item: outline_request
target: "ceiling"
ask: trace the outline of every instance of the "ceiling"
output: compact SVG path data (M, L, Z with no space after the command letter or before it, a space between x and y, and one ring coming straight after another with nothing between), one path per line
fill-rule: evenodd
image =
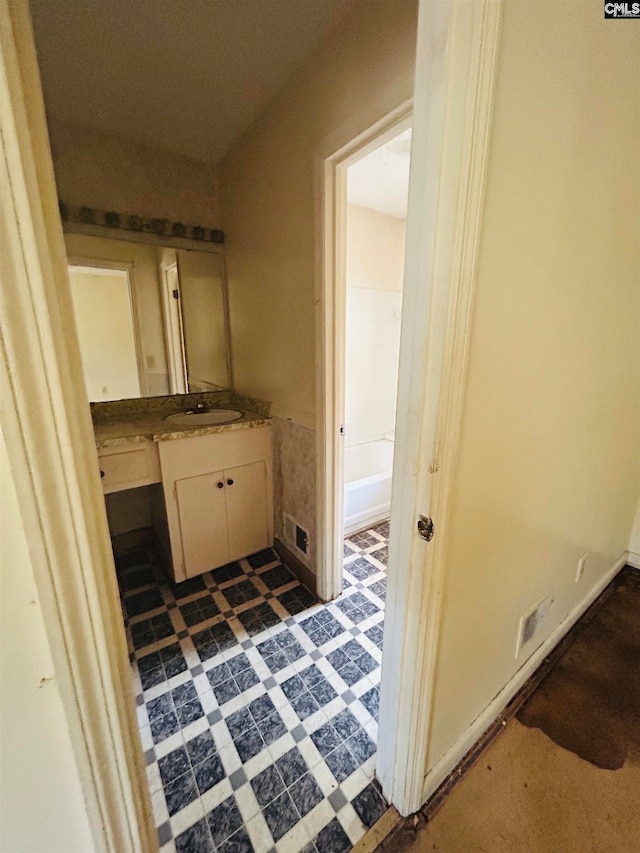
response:
M350 0L30 0L47 112L52 119L71 124L80 124L207 162L217 162L260 114L271 99L325 37Z
M407 212L411 135L411 129L409 128L349 167L347 173L348 203L372 209L395 218L406 219Z

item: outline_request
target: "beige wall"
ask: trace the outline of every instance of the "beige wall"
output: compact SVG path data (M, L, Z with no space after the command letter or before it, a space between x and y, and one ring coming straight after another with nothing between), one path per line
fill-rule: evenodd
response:
M405 221L357 205L347 205L346 277L345 396L346 446L360 444L393 433L395 426L405 238ZM381 459L381 472L388 463Z
M26 535L18 509L16 491L9 467L5 443L0 432L0 586L0 679L2 686L0 697L0 849L12 853L87 853L94 849L79 776L53 667L49 645L32 570Z
M180 251L177 253L180 287L180 295L189 391L204 391L230 388L227 354L227 328L222 256L216 254Z
M220 220L215 178L215 171L212 166L172 153L102 133L84 127L64 125L50 120L49 129L58 195L68 203L133 214L219 228Z
M223 224L226 234L225 259L229 296L235 390L271 402L274 415L279 419L274 434L275 487L276 535L282 536L282 512L290 513L310 534L308 565L315 571L315 436L311 429L315 423L315 253L319 225L317 196L318 156L330 154L412 96L417 13L417 0L354 0L352 11L311 60L231 151L221 165L220 184Z
M638 499L640 298L638 242L639 204L639 27L602 21L602 3L546 2L526 3L509 0L505 3L476 292L461 445L455 475L430 759L431 765L451 747L535 649L625 552ZM547 623L516 661L514 654L520 616L549 593L554 599ZM582 582L574 583L578 558L589 554Z
M315 385L314 368L314 265L318 221L314 182L317 176L316 154L340 147L412 95L417 11L416 0L356 0L350 13L301 73L286 88L223 161L220 174L222 213L227 236L225 251L230 300L236 390L273 402L275 414L288 413L313 423Z
M371 209L349 204L347 208L347 243L346 252L347 286L351 287L401 292L403 283L406 221L379 212Z

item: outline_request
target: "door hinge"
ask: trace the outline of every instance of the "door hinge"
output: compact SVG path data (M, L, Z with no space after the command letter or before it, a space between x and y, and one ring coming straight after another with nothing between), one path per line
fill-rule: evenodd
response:
M428 542L434 537L434 524L432 519L421 514L418 518L417 527L418 535L424 540Z

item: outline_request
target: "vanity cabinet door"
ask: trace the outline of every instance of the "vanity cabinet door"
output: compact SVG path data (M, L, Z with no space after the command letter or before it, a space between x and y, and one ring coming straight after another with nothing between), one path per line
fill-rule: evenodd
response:
M225 470L225 487L230 559L235 560L270 546L268 522L267 473L265 461L260 461Z
M272 546L274 533L272 483L271 427L265 425L252 429L240 429L157 442L158 446L166 511L166 524L169 536L171 555L169 570L177 583Z
M222 565L230 561L229 540L227 526L224 471L178 479L175 483L175 491L181 534L185 576L190 577L209 571L212 567Z

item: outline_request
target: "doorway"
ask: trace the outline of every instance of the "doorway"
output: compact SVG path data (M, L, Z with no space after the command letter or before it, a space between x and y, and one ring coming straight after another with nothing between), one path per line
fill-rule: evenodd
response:
M395 444L395 417L404 267L404 250L411 140L411 104L403 105L324 161L323 285L323 338L325 350L319 397L324 410L324 434L320 439L319 547L321 568L318 574L318 592L327 601L341 595L344 584L343 561L364 548L375 550L388 548L393 460ZM381 522L379 533L367 534L367 529Z
M394 448L403 279L411 136L411 128L406 128L347 168L345 276L345 351L344 447L342 481L344 485L344 513L345 559L353 547L367 549L367 554L386 568L387 556L385 541L388 537Z

